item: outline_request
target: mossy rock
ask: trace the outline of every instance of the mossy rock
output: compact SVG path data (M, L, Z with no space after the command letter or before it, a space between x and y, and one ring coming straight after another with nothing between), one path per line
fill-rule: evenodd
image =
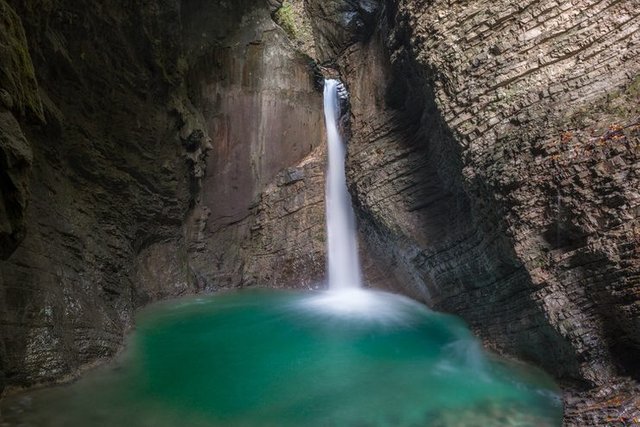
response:
M287 34L290 40L298 51L312 58L317 56L311 21L307 15L305 3L303 0L285 0L278 3L278 7L272 15L273 19Z
M295 38L298 32L295 14L292 5L288 1L284 1L279 9L275 13L274 17L277 24L281 26L290 36Z
M40 119L44 120L42 105L38 90L38 86L32 61L29 52L25 34L20 18L10 6L4 0L0 0L0 62L2 66L0 70L0 89L4 90L3 104L7 107L22 114L31 113Z

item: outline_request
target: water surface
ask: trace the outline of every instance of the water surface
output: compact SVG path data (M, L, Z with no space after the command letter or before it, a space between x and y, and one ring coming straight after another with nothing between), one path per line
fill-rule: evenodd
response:
M43 390L4 401L0 419L9 425L36 426L448 426L561 426L562 412L557 388L543 372L501 360L482 351L478 343L458 318L433 312L405 298L381 292L355 291L349 293L269 291L246 291L215 296L185 299L157 305L142 312L126 353L112 365L93 371L74 384Z

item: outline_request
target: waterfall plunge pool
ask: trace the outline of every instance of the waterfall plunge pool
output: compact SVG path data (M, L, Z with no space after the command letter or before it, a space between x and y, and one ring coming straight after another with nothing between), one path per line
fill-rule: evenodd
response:
M346 90L338 80L326 80L323 94L329 156L326 191L328 282L330 291L318 292L288 291L246 291L160 303L141 312L127 352L112 365L93 372L74 384L35 392L3 402L0 408L0 424L27 426L128 426L132 427L207 426L272 426L276 427L321 426L357 427L364 426L496 427L503 426L538 427L562 425L562 409L558 390L547 376L533 368L511 363L484 352L460 319L432 311L405 297L362 289L353 212L345 178L345 145L339 130L340 94Z
M460 319L432 311L404 297L376 291L319 292L258 290L233 292L213 296L183 299L157 304L142 311L125 353L112 364L92 371L73 384L45 389L9 398L2 403L0 424L27 426L439 426L444 427L465 426L561 426L562 410L558 389L542 371L510 362L485 352Z

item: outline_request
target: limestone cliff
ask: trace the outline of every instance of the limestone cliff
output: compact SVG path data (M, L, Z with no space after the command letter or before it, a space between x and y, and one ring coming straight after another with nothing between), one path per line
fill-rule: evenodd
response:
M14 252L2 243L7 260L0 263L0 384L24 385L58 379L83 364L115 353L142 291L132 283L133 260L140 251L154 241L179 241L178 231L193 194L188 185L194 174L194 165L186 161L179 132L192 113L181 82L181 50L178 43L177 8L169 2L142 2L132 9L111 2L97 6L92 2L60 1L3 3L3 19L10 19L7 28L27 39L28 45L8 44L24 77L21 83L2 81L2 88L14 102L9 108L14 117L2 122L3 150L10 167L2 170L3 197L14 218L22 214L22 225L17 227L24 240ZM188 276L182 273L167 291L172 294L191 286Z
M25 213L29 196L28 177L32 160L32 153L30 147L16 119L27 115L41 120L43 117L41 101L37 89L37 82L24 31L19 18L8 4L3 0L0 4L0 62L2 66L0 73L0 116L2 133L0 137L0 183L2 190L0 200L0 260L8 257L22 240L25 233Z
M460 3L404 0L380 2L376 29L366 41L348 44L334 56L351 93L352 137L349 152L349 178L369 250L396 272L401 290L438 309L463 316L491 348L536 363L557 376L567 388L584 390L567 398L567 424L575 425L603 424L622 412L628 421L637 416L636 385L640 355L638 343L640 246L638 235L639 180L638 73L640 69L640 22L633 2L584 2L560 4L545 1ZM318 20L320 27L341 25L341 19ZM317 34L337 33L343 29L318 28Z
M189 247L190 265L200 284L210 289L258 285L279 287L309 285L321 279L324 271L323 186L323 152L321 147L324 131L321 93L316 89L313 77L313 60L296 48L295 40L274 22L271 16L273 9L255 6L242 11L242 24L238 26L228 19L229 13L203 18L203 1L185 4L183 16L193 13L202 20L190 19L194 46L188 78L191 98L205 117L207 131L211 138L212 149L208 154L201 198L188 222L191 243ZM206 28L215 29L225 36L213 38ZM302 32L298 27L289 31Z
M2 1L1 43L0 176L0 255L7 260L0 261L0 388L60 380L84 365L115 354L138 306L160 298L244 284L291 285L293 277L319 278L323 270L322 204L321 94L316 90L309 58L298 52L284 30L273 22L271 15L279 6L260 1L173 1L98 2L69 0ZM315 189L307 196L303 188Z

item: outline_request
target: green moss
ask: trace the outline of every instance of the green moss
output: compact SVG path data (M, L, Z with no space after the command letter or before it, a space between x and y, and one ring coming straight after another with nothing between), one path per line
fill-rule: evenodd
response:
M634 97L640 96L640 75L636 76L626 89L626 93L631 96L636 96Z
M295 14L292 5L288 1L284 1L281 7L276 11L275 16L275 20L291 37L296 37L298 31L296 23Z
M13 109L23 114L29 111L42 120L44 120L43 110L34 69L28 48L25 33L20 19L16 13L4 0L0 0L0 62L2 66L0 70L0 87L10 95Z
M610 92L604 95L594 102L579 109L575 110L569 109L566 117L570 127L580 129L589 127L594 129L598 132L605 132L610 124L614 123L627 124L636 119L640 114L640 107L638 101L640 97L640 76L637 76L622 89Z

